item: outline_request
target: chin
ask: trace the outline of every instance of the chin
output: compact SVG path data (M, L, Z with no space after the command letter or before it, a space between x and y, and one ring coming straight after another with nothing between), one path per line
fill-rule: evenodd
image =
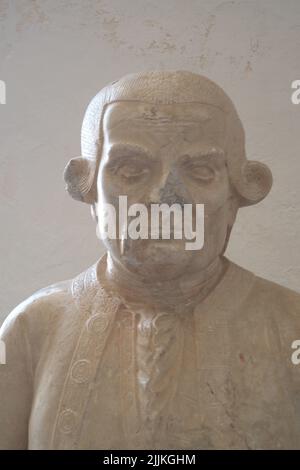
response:
M176 278L186 271L188 265L190 264L195 252L185 250L185 243L181 240L138 240L132 241L127 245L121 258L122 262L129 270L134 271L145 277L154 277L161 280Z

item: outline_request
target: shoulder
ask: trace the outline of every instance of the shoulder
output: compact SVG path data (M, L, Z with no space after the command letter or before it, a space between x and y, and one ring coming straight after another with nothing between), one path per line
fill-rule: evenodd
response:
M253 275L251 288L249 289L246 301L247 306L251 309L252 312L270 319L276 322L279 327L286 329L296 329L300 331L300 293L272 281L266 279L259 276Z
M246 315L251 315L251 317L258 317L263 316L274 320L283 325L291 325L295 323L300 326L300 293L274 282L256 275L252 272L228 260L230 267L228 277L231 285L227 286L231 291L230 304L236 299L236 302Z
M71 291L72 280L68 280L51 285L41 289L34 293L14 308L7 316L0 330L0 336L2 337L18 329L31 328L29 327L37 328L39 323L40 324L51 322L51 319L58 314L62 314L65 310L64 306L69 304L72 298Z
M279 305L288 309L293 309L297 310L300 315L300 293L293 290L284 286L266 279L262 278L258 276L255 276L254 289L257 295L261 297L265 298L265 300L271 300L272 298L272 303L278 303Z
M2 338L12 333L16 334L17 330L25 330L28 335L35 338L43 337L63 325L69 318L73 318L75 322L78 315L76 315L78 304L89 289L89 281L91 277L91 273L94 272L94 265L74 278L53 284L39 290L15 307L6 318L0 330L0 337Z

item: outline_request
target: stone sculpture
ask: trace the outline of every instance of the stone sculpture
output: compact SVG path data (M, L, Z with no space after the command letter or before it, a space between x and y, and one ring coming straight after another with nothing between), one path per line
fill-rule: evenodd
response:
M119 195L127 195L128 204L205 204L205 240L202 250L186 250L182 239L130 239L125 236L124 221L117 220L121 238L104 240L107 253L92 267L74 279L53 285L36 293L20 305L8 316L1 329L1 337L6 346L7 364L0 366L0 447L6 449L227 449L300 448L300 369L291 362L291 343L300 336L300 294L261 278L229 261L224 254L238 209L262 201L272 186L272 172L263 164L246 158L243 126L231 101L219 87L205 77L186 71L163 71L128 75L104 88L89 104L82 127L82 156L71 160L64 171L67 189L71 196L90 205L101 234L103 230L105 202L117 207Z

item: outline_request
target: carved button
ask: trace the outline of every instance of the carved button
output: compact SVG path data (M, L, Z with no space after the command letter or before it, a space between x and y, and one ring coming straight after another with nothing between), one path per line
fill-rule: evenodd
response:
M90 377L90 362L87 360L82 359L74 363L71 370L71 377L74 382L79 383L84 383L88 381Z
M96 314L98 315L93 315L87 322L87 327L89 332L99 334L103 333L107 328L109 323L109 321L108 317L102 314Z
M145 320L141 320L138 326L139 332L144 336L150 336L152 327L152 323L151 319L143 319Z
M76 424L76 413L69 409L66 409L60 414L58 428L59 426L59 429L62 433L67 434L71 433L74 429Z
M160 330L166 331L173 327L176 320L178 320L178 317L174 315L171 315L167 313L161 313L156 316L153 321L155 329Z

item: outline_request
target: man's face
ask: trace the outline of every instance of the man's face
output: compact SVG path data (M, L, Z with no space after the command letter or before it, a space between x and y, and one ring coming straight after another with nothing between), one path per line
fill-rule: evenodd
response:
M193 204L204 204L205 221L204 226L204 247L200 250L187 250L184 238L180 240L172 239L167 240L139 239L111 240L107 238L104 242L114 259L120 262L127 268L149 278L173 279L187 271L192 272L206 267L221 253L225 242L228 225L232 223L234 216L231 201L231 192L226 164L225 143L225 120L221 110L213 106L202 104L180 104L156 105L140 102L117 102L107 106L104 114L103 125L104 141L97 182L98 198L96 209L100 226L104 223L103 204L109 203L115 207L118 215L119 196L126 195L128 207L136 203L141 203L150 208L151 204ZM122 231L122 221L116 232Z

